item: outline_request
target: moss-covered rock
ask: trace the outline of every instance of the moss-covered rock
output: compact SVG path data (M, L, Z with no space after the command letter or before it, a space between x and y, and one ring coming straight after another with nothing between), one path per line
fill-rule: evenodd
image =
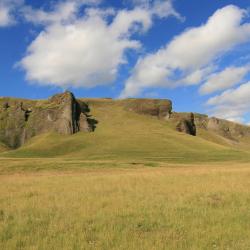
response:
M0 141L13 148L17 148L30 138L39 134L54 131L63 134L73 134L82 131L90 131L93 129L89 122L87 114L88 110L86 104L76 100L73 94L69 92L55 95L48 100L42 101L34 101L22 99L8 98L0 98Z
M207 130L224 137L228 139L236 141L244 137L250 137L250 127L245 125L226 120L217 118L215 117L208 117L207 115L195 114L195 123L197 127L198 128Z
M122 101L123 104L125 109L132 112L137 112L135 113L141 114L155 116L161 119L168 119L172 111L172 103L170 100L162 99L127 99Z
M180 132L182 132L191 135L195 136L196 134L196 127L194 118L194 114L192 113L181 113L173 112L170 117L170 120L173 124L174 122L175 129Z

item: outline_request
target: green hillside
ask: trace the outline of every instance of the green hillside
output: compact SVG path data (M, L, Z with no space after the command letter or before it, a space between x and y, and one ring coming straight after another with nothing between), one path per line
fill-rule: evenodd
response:
M140 161L177 162L189 162L233 160L245 160L250 159L250 155L246 150L242 150L241 144L233 143L211 132L199 130L196 137L175 131L171 123L151 116L141 115L129 111L124 108L124 101L115 101L108 99L83 99L90 107L92 118L97 120L96 130L91 133L79 133L69 136L64 136L54 133L44 134L33 138L20 148L16 150L3 153L0 156L11 157L56 157L71 158L89 160L105 160Z

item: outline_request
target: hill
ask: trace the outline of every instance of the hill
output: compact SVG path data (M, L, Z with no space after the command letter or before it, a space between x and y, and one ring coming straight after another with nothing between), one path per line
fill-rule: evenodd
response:
M176 113L172 112L172 102L168 100L136 99L119 100L105 99L85 99L76 100L78 103L85 107L85 113L88 125L92 127L92 133L88 130L84 132L74 131L62 134L57 132L47 125L48 129L29 139L17 149L2 153L1 156L8 157L53 157L74 158L88 160L118 160L135 162L139 161L150 162L188 162L236 160L250 160L249 153L250 146L249 127L218 119L197 114L187 113ZM37 110L37 105L48 105L47 101L33 101L30 109ZM58 106L63 106L60 102ZM42 112L48 112L48 107L47 110Z

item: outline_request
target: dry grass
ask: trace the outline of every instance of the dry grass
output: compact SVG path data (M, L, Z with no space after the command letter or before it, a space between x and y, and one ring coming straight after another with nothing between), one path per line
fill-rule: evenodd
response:
M32 172L28 169L19 172L14 168L4 172L4 166L1 167L0 184L0 249L127 249L225 249L250 249L250 209L250 169L249 164L236 164L232 163L207 165L169 165L158 167L144 167L140 165L132 167L109 168L108 166L102 167L97 163L97 168L89 167L86 161L83 168L63 169L59 171L55 167L52 171L45 167L51 160L47 159L47 163L43 164L44 171ZM5 164L13 167L16 163L6 160Z
M61 136L57 134L45 134L32 139L20 149L0 154L0 250L10 249L41 250L105 249L109 250L132 249L138 250L185 249L199 250L224 249L250 250L250 209L250 156L248 148L249 142L244 140L245 146L231 144L217 136L206 132L195 137L176 132L167 122L125 111L118 103L111 105L109 100L101 101L90 101L93 116L99 121L97 129L94 133L79 133L72 136Z

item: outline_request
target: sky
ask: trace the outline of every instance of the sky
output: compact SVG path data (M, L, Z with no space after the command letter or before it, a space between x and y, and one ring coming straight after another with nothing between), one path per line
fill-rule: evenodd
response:
M0 96L6 96L38 99L47 98L52 95L69 89L78 97L147 98L172 99L174 111L206 113L206 114L250 125L250 1L244 0L130 0L0 0Z

